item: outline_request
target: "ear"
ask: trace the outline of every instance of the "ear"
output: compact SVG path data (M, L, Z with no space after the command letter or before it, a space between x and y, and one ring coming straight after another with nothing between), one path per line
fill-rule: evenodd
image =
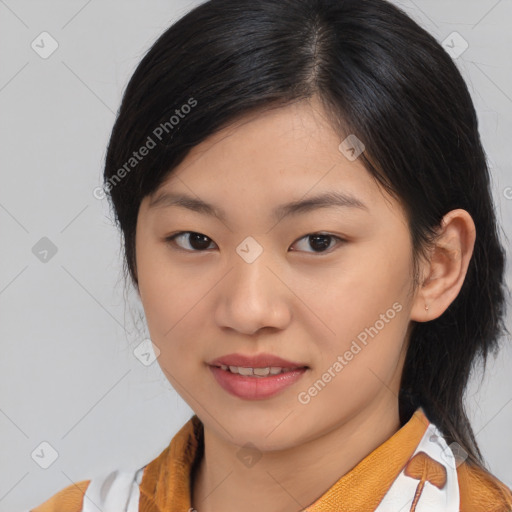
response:
M449 212L443 217L440 227L439 238L431 251L429 260L422 263L421 269L422 283L416 292L411 313L411 319L422 323L440 317L458 295L464 281L473 252L476 236L476 229L472 218L466 210L458 209Z

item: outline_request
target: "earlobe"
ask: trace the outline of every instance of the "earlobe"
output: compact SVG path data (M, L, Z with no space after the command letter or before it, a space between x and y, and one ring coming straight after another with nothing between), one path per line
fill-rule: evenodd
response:
M423 281L416 294L411 312L411 320L422 322L433 320L441 316L455 299L459 293L462 287L473 252L476 236L476 229L472 218L466 210L458 209L451 211L444 216L441 223L439 236L430 254L430 258L423 266Z

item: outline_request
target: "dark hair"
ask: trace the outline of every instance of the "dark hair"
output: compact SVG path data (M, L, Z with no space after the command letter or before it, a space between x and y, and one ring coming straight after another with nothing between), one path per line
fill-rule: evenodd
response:
M341 139L352 133L366 145L361 159L372 176L401 203L407 215L413 248L414 286L418 286L418 259L434 241L443 216L452 209L463 208L470 213L476 226L477 238L465 281L458 296L439 318L425 323L414 322L402 377L399 404L402 425L419 405L441 430L449 443L455 441L469 453L468 461L486 469L464 406L464 391L477 360L486 364L488 353L498 349L500 335L505 331L504 250L500 243L490 187L489 173L479 134L476 113L466 85L455 64L436 39L396 6L381 0L210 0L194 8L165 31L142 59L127 86L109 142L104 173L104 186L110 197L123 236L125 277L129 275L136 286L135 233L139 207L143 198L155 191L185 157L190 149L215 132L246 115L285 105L318 95ZM145 146L144 157L134 158L134 152Z

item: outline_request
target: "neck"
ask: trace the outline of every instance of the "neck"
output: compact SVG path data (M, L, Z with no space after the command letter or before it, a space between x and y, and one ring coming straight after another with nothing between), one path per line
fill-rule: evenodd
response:
M400 429L398 401L384 400L380 396L380 401L366 408L317 438L289 449L280 451L265 452L257 463L248 467L236 456L240 446L235 446L218 437L204 426L204 455L197 468L192 491L192 507L199 512L212 512L221 510L225 512L239 512L241 502L245 512L267 511L272 512L294 512L303 510L319 498L338 480L381 444Z

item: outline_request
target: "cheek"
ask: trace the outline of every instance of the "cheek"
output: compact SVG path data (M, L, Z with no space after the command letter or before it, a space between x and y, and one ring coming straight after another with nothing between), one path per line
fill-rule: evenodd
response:
M329 278L325 280L324 285L321 289L311 288L316 291L310 293L310 302L314 305L314 309L320 313L328 326L338 334L354 336L379 320L380 315L391 309L390 315L394 314L393 305L399 302L404 312L407 308L409 299L407 294L411 285L410 268L411 263L406 255L394 251L377 255L377 251L370 247L362 248L352 253L339 267L331 270Z
M336 273L337 277L325 288L326 292L322 296L318 295L315 307L324 313L325 322L335 334L324 339L321 353L323 366L328 367L334 363L338 355L344 355L348 350L347 357L351 359L344 371L357 381L362 377L355 368L376 368L375 373L379 374L379 368L385 373L394 367L399 357L409 321L410 298L408 294L411 284L410 273L412 262L408 256L408 247L398 243L383 251L379 242L373 248L369 246L354 253L346 267Z
M181 302L178 296L181 287L176 274L163 256L160 248L154 242L146 241L141 235L137 248L137 262L139 289L140 296L149 330L153 341L161 350L165 344L165 340L172 335L172 329L179 319L180 307Z
M342 400L346 411L356 410L362 402L369 402L377 395L390 389L396 374L404 346L408 323L408 306L400 292L399 286L390 278L380 289L375 289L374 283L367 274L362 274L354 292L337 298L339 306L329 305L333 312L331 325L336 334L323 339L323 346L319 347L320 361L312 378L312 387L319 380L329 382L321 393L323 397L315 403L319 409L328 404Z
M157 361L165 376L182 396L183 391L182 386L189 386L196 372L198 365L202 365L200 341L201 337L197 331L198 325L193 306L198 300L191 301L192 306L183 297L181 293L177 294L175 283L168 287L160 278L145 282L144 294L142 300L150 338L159 350Z
M166 375L183 375L185 368L189 368L187 361L197 365L203 362L198 360L201 324L197 318L204 318L207 313L201 310L205 303L201 299L206 296L212 284L198 277L196 273L188 273L182 268L171 264L170 259L157 244L141 244L137 256L140 296L151 340L160 350L158 361Z

